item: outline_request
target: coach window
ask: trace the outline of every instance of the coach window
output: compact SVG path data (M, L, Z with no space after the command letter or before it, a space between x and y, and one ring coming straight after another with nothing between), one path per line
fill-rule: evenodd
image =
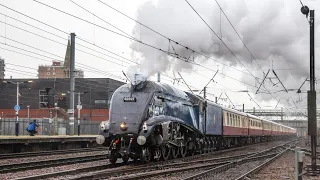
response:
M237 127L241 126L240 125L239 116L237 114Z
M227 113L227 114L226 118L227 116L226 121L226 125L229 125L229 113Z
M226 125L229 125L229 113L227 113L227 114L226 118L227 116L226 121Z
M231 114L231 126L233 126L234 122L233 114Z

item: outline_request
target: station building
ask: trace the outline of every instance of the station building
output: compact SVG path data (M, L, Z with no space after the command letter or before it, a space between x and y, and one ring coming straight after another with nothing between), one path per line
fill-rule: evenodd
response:
M17 103L17 82L19 82L19 103L20 107L19 114L19 118L46 118L55 117L62 118L66 120L68 119L68 115L67 110L69 109L70 87L70 78L57 78L55 79L49 78L47 79L6 79L0 80L0 118L16 118L14 107ZM108 120L109 114L109 102L113 92L119 87L124 84L123 82L107 78L75 78L75 99L74 97L75 107L74 114L76 120L78 116L77 103L78 105L78 93L80 93L80 100L82 107L80 114L80 120L103 121Z

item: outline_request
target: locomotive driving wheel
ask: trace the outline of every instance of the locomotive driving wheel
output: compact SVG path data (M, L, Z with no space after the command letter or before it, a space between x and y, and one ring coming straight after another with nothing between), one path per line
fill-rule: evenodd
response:
M154 149L152 156L153 155L155 161L159 161L161 158L161 153L162 153L160 149L161 148L158 148Z
M179 148L182 159L183 158L186 156L188 149L187 145L185 144L184 144Z
M161 151L161 155L163 160L165 160L165 161L169 159L171 151L171 147L170 149L169 145L164 145L160 147Z
M141 162L146 163L148 163L151 159L151 153L149 148L147 147L143 147L142 150L141 157L140 158Z
M174 159L178 158L179 152L180 149L177 147L172 147L171 150L173 159Z

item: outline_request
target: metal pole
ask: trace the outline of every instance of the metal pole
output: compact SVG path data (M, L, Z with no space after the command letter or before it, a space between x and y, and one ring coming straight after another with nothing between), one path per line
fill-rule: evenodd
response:
M205 125L204 128L205 128L204 131L205 135L207 131L206 129L208 128L206 128L207 122L207 101L205 100L205 104L206 106L204 108L204 118L205 120L204 125ZM204 99L207 99L206 98L206 87L204 87Z
M51 129L52 123L52 110L49 110L50 117L49 120L49 135L52 135L51 130L52 132L52 127Z
M77 133L79 137L80 135L80 108L78 108L78 132ZM81 104L80 99L80 94L82 93L78 92L78 105L80 105Z
M316 109L316 101L315 80L315 72L314 51L314 10L310 10L310 61L310 90L308 93L308 122L309 128L308 132L311 137L311 152L312 150L311 157L312 159L311 164L313 173L316 173L316 168L317 170L316 163L316 158L317 136L317 130Z
M244 113L244 103L242 108L243 110Z
M27 106L28 110L28 120L30 120L30 114L29 110L30 106L29 105Z
M298 166L299 168L298 164L299 154L298 154L301 149L299 148L301 147L296 147L295 150L295 180L298 180L299 175L298 168L299 170Z
M16 118L15 131L15 135L18 136L19 134L19 111L16 111ZM17 104L19 107L19 82L17 82Z
M160 72L158 72L157 77L158 78L157 81L160 82Z
M92 121L92 106L91 93L91 87L90 90L90 99L89 97L90 101L90 121Z
M70 123L69 121L70 129L70 135L74 135L74 97L75 81L74 77L75 65L75 33L71 33L71 40L70 57L70 99L69 108L71 111L70 115L69 113L69 117Z

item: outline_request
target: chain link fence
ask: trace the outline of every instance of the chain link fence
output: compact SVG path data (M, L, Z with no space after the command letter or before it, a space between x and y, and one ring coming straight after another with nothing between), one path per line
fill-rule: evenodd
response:
M48 119L50 118L33 118L29 120L30 119L24 118L20 118L19 121L19 135L29 135L28 131L26 130L29 124L30 123L35 119L37 123L40 126L37 128L38 134L36 135L69 135L71 124L70 126L69 121L68 121L58 118ZM99 133L99 126L100 122L98 121L79 120L75 120L74 126L74 130L75 136L78 132L78 122L80 125L80 135L98 135ZM16 119L12 118L4 118L0 119L0 135L12 136L16 135L15 134Z

